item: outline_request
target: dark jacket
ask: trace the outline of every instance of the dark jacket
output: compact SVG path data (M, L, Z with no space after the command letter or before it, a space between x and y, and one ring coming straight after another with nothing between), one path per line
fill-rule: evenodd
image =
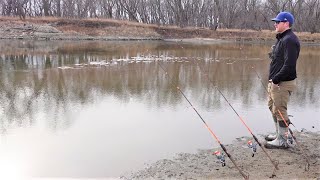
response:
M288 81L293 80L297 78L296 69L296 65L300 50L300 45L299 40L295 34L293 33L291 29L289 29L284 32L276 35L277 41L274 47L273 45L273 50L270 55L271 60L269 72L269 80L271 80L272 79L273 84L278 84L282 81Z

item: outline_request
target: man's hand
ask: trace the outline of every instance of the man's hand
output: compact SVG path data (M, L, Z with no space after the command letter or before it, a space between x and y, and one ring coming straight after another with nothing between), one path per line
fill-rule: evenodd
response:
M273 57L273 52L269 52L268 55L270 60L271 59L272 61Z
M271 84L277 87L279 87L279 84L274 84L271 78L269 81L271 83L273 83Z
M269 58L272 60L273 60L273 53L275 46L276 45L272 45L271 48L271 52L268 53Z

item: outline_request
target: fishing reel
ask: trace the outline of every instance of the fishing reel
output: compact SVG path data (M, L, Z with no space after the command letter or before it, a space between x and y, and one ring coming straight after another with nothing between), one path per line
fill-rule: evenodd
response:
M252 153L252 157L254 157L254 156L257 151L257 143L256 142L252 142L250 139L247 144L247 146L251 149Z
M295 146L294 145L294 141L292 135L288 132L286 132L285 135L287 138L287 144L291 147Z
M214 152L214 154L222 165L222 167L226 166L225 157L225 155L219 151L218 150Z

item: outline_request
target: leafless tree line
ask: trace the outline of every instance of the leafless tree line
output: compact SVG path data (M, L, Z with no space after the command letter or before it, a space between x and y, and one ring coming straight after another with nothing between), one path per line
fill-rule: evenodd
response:
M73 18L108 18L120 20L127 20L150 24L167 25L175 25L181 27L191 26L194 27L201 27L213 29L222 28L253 29L257 30L264 29L269 29L273 26L269 19L281 11L290 11L296 18L295 30L299 31L320 32L320 0L0 0L0 11L2 16L18 16L22 19L29 17L40 17L47 16Z

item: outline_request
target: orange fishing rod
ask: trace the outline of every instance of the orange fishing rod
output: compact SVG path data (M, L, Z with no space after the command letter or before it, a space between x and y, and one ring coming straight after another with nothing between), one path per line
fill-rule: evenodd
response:
M220 90L218 87L214 85L214 83L209 77L208 73L204 73L204 74L209 82L214 86L221 95L231 108L234 112L239 118L242 123L247 129L250 133L254 139L261 148L271 162L275 168L273 172L271 177L275 177L276 176L275 173L276 170L279 170L278 165L279 164L278 161L273 160L267 152L265 148L260 142L256 136L254 135L252 131L235 109L228 100L225 96ZM200 71L201 72L202 72L201 68L199 65Z
M290 128L288 122L287 122L279 109L277 109L277 111L284 122L289 131L291 135L295 141L298 147L302 152L302 154L306 160L307 163L305 167L305 171L308 171L310 167L310 162L309 158L305 155L305 151L304 150L301 146L299 142L298 142L296 137L294 136L293 132ZM263 82L257 71L256 71L254 67L252 67L252 68L258 77L258 78L260 81L262 85L266 91L270 99L272 100L271 94L268 92L267 88Z
M204 124L205 126L212 136L219 144L222 149L228 157L232 162L236 168L242 176L244 179L248 180L249 178L249 174L244 172L245 171L241 170L233 158L228 152L226 148L221 142L215 134L208 125L200 114L196 109L191 102L186 96L181 89L177 86L176 88L182 95L193 109ZM160 68L164 71L167 76L168 76L170 84L175 87L175 86L171 80L171 79L167 71L159 62L159 64Z

